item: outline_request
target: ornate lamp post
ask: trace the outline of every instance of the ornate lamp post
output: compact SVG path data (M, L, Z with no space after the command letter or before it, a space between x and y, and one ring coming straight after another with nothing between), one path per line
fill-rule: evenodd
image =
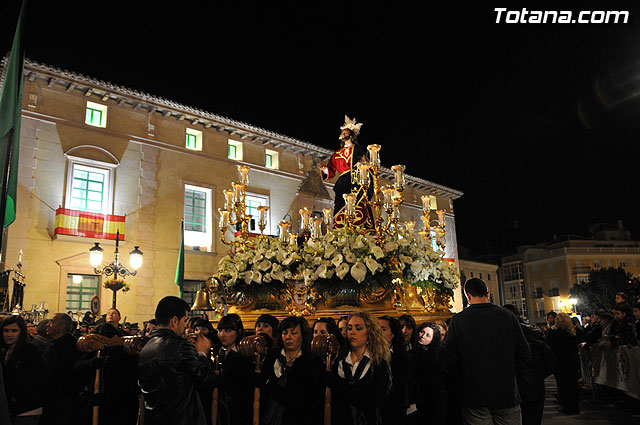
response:
M99 243L95 243L94 247L90 248L90 263L94 268L94 272L97 274L103 274L110 277L112 274L114 279L118 279L118 277L124 277L128 275L135 276L142 263L142 256L144 254L140 251L138 246L134 246L134 248L130 253L130 265L133 270L129 270L119 262L119 253L118 249L119 245L119 230L116 235L115 251L113 262L100 269L99 268L103 260L103 250L99 245ZM116 308L116 294L118 289L112 289L113 293L113 297L112 308Z

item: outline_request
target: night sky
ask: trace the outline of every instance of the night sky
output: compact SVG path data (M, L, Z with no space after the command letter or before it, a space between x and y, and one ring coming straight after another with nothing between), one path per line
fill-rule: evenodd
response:
M106 2L104 7L91 2L29 2L25 40L27 58L192 106L329 148L337 147L337 138L345 113L363 123L360 144L381 143L383 165L406 164L408 173L465 192L454 204L459 244L478 252L489 243L494 249L511 250L518 244L541 242L564 233L587 235L588 223L622 221L640 238L637 169L640 129L640 8L630 9L631 2L488 2L467 7L457 2L444 5L385 2L383 6L339 1L307 2L229 2ZM496 24L495 7L507 6L511 10L631 10L628 24ZM9 51L20 1L4 0L0 8L0 55Z

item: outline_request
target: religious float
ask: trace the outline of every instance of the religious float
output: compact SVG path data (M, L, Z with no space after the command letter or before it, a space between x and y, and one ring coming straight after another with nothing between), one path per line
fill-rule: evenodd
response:
M258 220L259 235L249 234L249 224L252 217L246 213L245 197L249 184L249 165L238 166L238 180L224 191L225 205L219 209L221 241L230 247L228 254L219 261L217 271L197 293L193 309L214 311L218 314L237 313L249 324L261 314L268 313L281 319L289 315L306 316L310 321L320 317L339 317L364 308L376 316L410 314L419 321L450 318L453 291L459 284L459 275L455 265L444 258L444 211L431 209L430 196L423 196L422 225L419 231L415 222L401 222L399 206L403 203L404 166L396 165L391 168L394 178L392 184L382 185L380 170L380 145L370 145L365 149L353 143L362 124L345 117L341 135L343 147L335 153L329 164L328 176L339 175L335 188L338 207L317 213L306 207L300 209L301 224L299 234L290 232L292 221L279 221L279 237L265 235L267 205L259 208L260 216ZM227 240L226 234L230 227L237 230L233 240ZM358 156L358 147L364 155Z

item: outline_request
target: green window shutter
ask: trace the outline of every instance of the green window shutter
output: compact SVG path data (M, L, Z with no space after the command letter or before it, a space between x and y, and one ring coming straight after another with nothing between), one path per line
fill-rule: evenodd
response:
M265 163L266 167L272 168L273 166L273 158L271 154L266 154L266 159Z
M184 212L184 225L185 230L206 233L206 216L207 212L206 201L206 192L189 189L185 189Z
M192 134L187 134L186 137L186 147L190 149L197 149L197 140L196 135Z
M73 178L71 198L71 208L83 211L101 213L103 208L103 196L105 188L105 178L104 174L79 169L75 169L73 173Z
M228 158L232 159L236 159L237 157L237 148L235 145L229 144Z

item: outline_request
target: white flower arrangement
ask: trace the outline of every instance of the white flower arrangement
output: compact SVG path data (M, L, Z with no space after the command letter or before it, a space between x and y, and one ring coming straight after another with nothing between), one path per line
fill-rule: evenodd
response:
M226 286L241 291L243 287L283 283L289 279L304 280L305 284L311 286L329 282L334 286L342 286L352 288L376 284L384 286L381 282L390 282L393 277L401 277L410 284L423 287L430 286L449 293L459 285L459 276L456 270L414 230L400 229L393 235L388 237L383 246L376 245L374 233L363 234L350 231L345 228L331 230L321 239L317 241L310 240L302 248L292 247L275 238L267 237L258 240L255 249L223 257L218 264L218 275Z

